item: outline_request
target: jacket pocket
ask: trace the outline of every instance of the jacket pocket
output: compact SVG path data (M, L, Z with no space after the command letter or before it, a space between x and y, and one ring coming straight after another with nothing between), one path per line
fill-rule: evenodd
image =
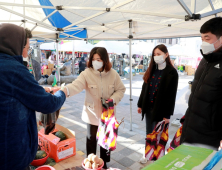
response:
M109 85L108 90L109 96L111 96L114 92L114 85Z
M88 85L88 87L90 91L90 93L94 96L96 96L97 92L98 92L97 87L97 85Z
M87 109L92 110L94 110L94 103L92 103L86 102L86 105Z

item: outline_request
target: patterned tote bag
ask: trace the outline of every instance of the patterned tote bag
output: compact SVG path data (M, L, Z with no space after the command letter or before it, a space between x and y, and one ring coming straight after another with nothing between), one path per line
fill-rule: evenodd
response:
M113 101L111 98L109 101L109 105L108 109L103 108L103 111L101 116L101 120L98 128L97 135L98 144L105 149L109 151L112 151L116 149L116 147L118 128L122 121L119 123L116 119L114 112L114 106Z
M174 136L173 140L171 141L170 146L167 150L168 153L173 150L180 145L180 139L182 134L183 122L185 121L185 116L183 116L180 121L180 122L182 125L182 126L179 127L181 128L179 128Z
M154 129L152 133L148 134L146 138L145 155L146 159L149 160L156 160L163 156L165 151L165 146L168 140L168 130L169 124L167 123L166 125L165 121L160 121L162 122L158 122Z

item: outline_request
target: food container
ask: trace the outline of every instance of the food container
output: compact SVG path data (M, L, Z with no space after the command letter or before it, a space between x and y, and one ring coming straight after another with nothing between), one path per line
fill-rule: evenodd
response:
M54 170L56 169L52 167L47 165L45 165L40 167L39 167L35 170Z
M104 161L103 164L101 166L96 169L90 169L85 167L84 164L84 160L82 163L82 167L86 170L101 170L104 165Z
M40 166L44 164L48 158L49 157L49 153L46 152L47 156L41 159L37 159L32 161L31 164L33 166Z

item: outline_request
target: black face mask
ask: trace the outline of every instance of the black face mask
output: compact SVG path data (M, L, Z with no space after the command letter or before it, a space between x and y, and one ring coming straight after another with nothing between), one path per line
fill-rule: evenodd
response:
M201 53L203 57L206 61L210 63L215 62L222 60L222 49L221 47L218 51L208 54L203 54L202 50L200 50Z

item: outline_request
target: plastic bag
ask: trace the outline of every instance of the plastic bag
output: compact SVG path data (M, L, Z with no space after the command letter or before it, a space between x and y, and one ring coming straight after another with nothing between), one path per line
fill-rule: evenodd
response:
M205 168L202 170L211 170L222 158L222 150L218 151L216 153L212 158Z
M57 120L59 116L60 109L55 112L48 114L44 114L42 113L41 112L40 117L39 125L43 126L45 131L44 132L45 135L47 135L55 129L55 125Z

